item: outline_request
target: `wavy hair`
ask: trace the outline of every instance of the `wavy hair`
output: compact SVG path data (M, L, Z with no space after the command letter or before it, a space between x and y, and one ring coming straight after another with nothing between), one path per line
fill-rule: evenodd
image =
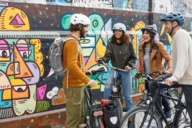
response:
M150 47L150 53L152 52L152 48L153 49L159 50L159 48L154 39L155 38L155 34L152 33L146 30L145 30L149 35L151 39L149 42L151 44ZM145 54L146 43L145 41L142 47L143 53L144 56ZM157 52L154 58L154 59L157 58Z
M129 43L130 39L130 36L128 34L124 33L120 39L120 42L123 43ZM110 40L111 43L115 43L116 42L116 38L114 34L113 35Z

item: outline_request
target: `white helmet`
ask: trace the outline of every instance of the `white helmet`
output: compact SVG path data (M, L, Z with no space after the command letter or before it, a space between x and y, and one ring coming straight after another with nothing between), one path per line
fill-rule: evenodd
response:
M125 32L126 32L126 26L122 23L116 23L115 25L114 23L113 30L121 30Z
M74 14L71 16L70 23L74 25L77 24L90 25L90 21L88 17L82 14Z

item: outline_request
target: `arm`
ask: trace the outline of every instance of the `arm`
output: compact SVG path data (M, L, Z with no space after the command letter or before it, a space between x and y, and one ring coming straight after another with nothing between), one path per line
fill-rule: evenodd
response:
M174 44L176 49L172 49L177 51L176 56L178 58L173 58L176 60L176 64L175 69L173 73L173 76L170 78L174 81L179 81L180 79L181 78L182 78L187 69L189 61L188 52L188 40L189 36L188 38L187 34L185 34L179 33L177 37L175 42L174 43L176 44Z
M133 47L132 43L129 43L130 57L130 58L127 63L128 66L132 68L135 67L137 58L136 58Z
M164 44L160 44L159 46L159 50L161 54L168 64L167 70L170 72L172 71L172 61L170 56L163 45Z
M107 45L106 51L104 57L100 58L101 59L106 63L108 63L111 58L112 54L112 49L110 41Z
M69 69L69 73L74 77L72 78L76 78L79 79L85 83L88 83L90 80L80 68L78 65L79 58L78 51L78 45L76 41L72 40L69 42L67 42L65 43L66 47L65 45L65 50L63 50L63 52L67 53L67 58L63 58L68 60L66 60L67 62L67 68ZM84 65L84 63L81 64ZM66 49L66 52L65 51Z

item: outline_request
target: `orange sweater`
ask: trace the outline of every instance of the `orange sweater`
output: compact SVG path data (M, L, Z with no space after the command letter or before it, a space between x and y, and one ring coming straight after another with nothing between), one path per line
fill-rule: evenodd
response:
M86 83L88 83L90 79L85 74L84 58L82 49L81 47L80 54L79 56L78 53L78 42L74 40L69 40L64 44L63 57L63 65L65 69L67 67L68 69L64 78L63 79L63 86L67 86L67 78L68 80L68 87L77 87L82 86ZM82 61L81 67L82 65L82 71L80 68L80 56L81 58L81 63Z

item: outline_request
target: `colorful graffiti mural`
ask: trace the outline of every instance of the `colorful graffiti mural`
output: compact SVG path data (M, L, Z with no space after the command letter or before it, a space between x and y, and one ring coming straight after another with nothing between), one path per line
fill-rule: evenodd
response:
M192 6L191 8L192 1L190 0L148 0L2 0L5 1L10 2L29 3L41 4L56 5L72 6L83 7L89 7L96 8L117 9L124 10L126 9L144 11L149 11L149 8L152 8L151 12L157 12L166 13L174 11L180 12L184 15L192 15ZM1 4L5 4L1 2L0 2Z
M102 9L61 6L56 5L21 3L3 2L5 3L0 5L0 34L8 31L8 35L23 32L23 36L19 35L10 36L4 35L0 38L0 109L0 119L10 118L15 117L45 112L56 109L65 108L65 94L61 84L62 78L54 76L49 64L48 57L48 50L50 45L53 41L52 35L59 34L62 36L66 36L69 32L69 19L73 13L82 13L88 16L91 21L91 25L89 27L89 31L86 39L81 39L80 41L83 49L86 68L92 70L92 69L96 70L102 67L95 64L95 59L103 56L105 52L107 44L112 34L112 27L115 23L120 22L124 23L127 28L127 33L130 34L136 55L138 52L138 46L141 40L141 29L146 25L151 23L151 18L152 18L153 24L157 29L158 32L157 39L164 43L165 46L171 55L171 46L170 48L171 38L166 33L162 24L159 19L162 14L156 14L151 17L151 14L146 12L140 12ZM93 79L97 80L99 84L94 89L95 98L99 99L103 97L103 92L109 69L105 68L106 72L92 76L89 76ZM133 95L144 90L143 79L141 79L133 82ZM191 27L190 17L185 17L186 24L183 26L187 31L191 31ZM42 33L41 31L50 33L48 35L44 34L37 38L33 35ZM137 70L135 68L132 72L133 76L136 74ZM25 33L31 35L25 37Z

